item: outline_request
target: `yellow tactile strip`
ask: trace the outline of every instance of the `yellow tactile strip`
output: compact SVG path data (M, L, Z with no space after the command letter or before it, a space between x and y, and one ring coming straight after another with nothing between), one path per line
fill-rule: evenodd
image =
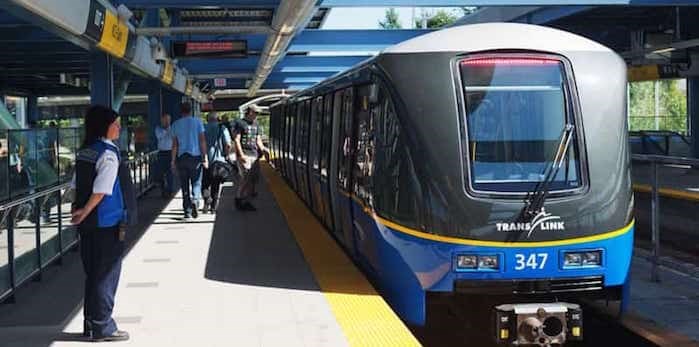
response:
M660 196L672 198L677 199L693 201L699 201L699 193L689 192L691 191L680 190L668 188L659 188L659 194ZM634 191L639 192L646 193L650 193L652 189L651 185L641 184L634 184L633 187Z
M263 163L262 170L272 192L286 219L288 225L295 237L315 277L329 304L332 311L351 346L420 346L419 342L341 249L324 228L274 170L267 163Z

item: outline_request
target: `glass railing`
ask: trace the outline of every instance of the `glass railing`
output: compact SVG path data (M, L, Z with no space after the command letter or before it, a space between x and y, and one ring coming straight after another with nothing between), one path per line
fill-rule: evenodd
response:
M21 148L4 155L5 160L10 161L10 155L16 155L20 160L12 159L14 166L5 165L7 177L10 168L15 169L16 163L24 161L28 164L15 172L27 171L22 179L24 186L20 187L4 184L6 195L12 197L0 203L0 302L12 297L16 288L31 278L38 278L45 267L58 259L77 244L78 236L76 228L70 224L71 194L67 194L72 173L76 149L80 143L77 131L71 134L70 129L62 129L57 133L52 129L57 136L57 147L54 152L47 152L39 148L50 148L42 144L24 152ZM127 162L137 195L141 196L153 186L154 177L151 173L157 163L157 151L143 154L131 155ZM29 144L26 140L31 138L26 131L11 131L4 133L6 141L16 144ZM5 148L5 143L0 136L0 142ZM32 167L37 172L30 172ZM34 135L45 135L38 132ZM27 183L31 178L35 181Z
M40 191L69 181L71 177L76 153L81 141L81 130L77 128L47 128L45 129L24 129L0 130L0 186L0 202L4 202Z

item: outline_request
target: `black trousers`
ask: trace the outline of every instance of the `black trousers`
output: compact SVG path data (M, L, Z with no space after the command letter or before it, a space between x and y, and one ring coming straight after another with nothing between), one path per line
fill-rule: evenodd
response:
M120 276L123 255L125 247L124 241L119 240L119 225L112 227L103 228L79 226L81 258L86 276L85 283L84 310L84 325L91 333L94 338L113 334L118 329L112 317L115 296Z
M208 169L204 169L203 175L202 192L203 197L206 203L208 203L212 206L216 206L218 202L220 194L220 187L223 182L220 178L213 177L211 173L211 168L209 167Z

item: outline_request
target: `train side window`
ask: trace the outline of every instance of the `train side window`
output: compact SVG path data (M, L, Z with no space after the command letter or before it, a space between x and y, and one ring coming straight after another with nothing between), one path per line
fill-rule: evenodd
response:
M293 104L291 108L289 115L289 130L288 134L289 142L289 149L288 147L289 158L292 164L296 159L296 138L297 118L296 116L297 104Z
M352 154L352 139L353 107L354 95L352 87L350 87L345 89L342 95L342 118L339 147L340 153L338 163L338 179L339 187L348 193L350 186L350 182L349 178L350 172L350 161Z
M307 100L304 104L304 131L302 136L304 142L303 151L303 164L309 164L309 148L310 142L311 122L310 124L311 118L311 100Z
M354 117L357 124L357 137L355 141L355 160L353 167L353 176L355 179L353 183L353 191L356 197L363 201L367 205L372 206L372 176L374 164L374 119L380 107L373 107L370 103L370 85L364 85L357 88L357 103Z
M320 143L322 138L323 98L324 97L320 96L315 98L312 105L312 117L311 119L312 125L311 148L310 153L312 164L312 168L314 172L319 172L320 148Z
M321 176L327 177L331 151L330 146L332 135L332 124L333 102L332 94L327 94L324 98L323 124L321 137L322 137L320 149L320 172Z
M417 217L419 213L419 181L413 167L414 164L407 146L405 144L400 122L391 99L385 89L381 87L375 113L376 140L375 147L376 154L375 169L377 175L373 176L374 184L374 209L380 216L397 222L402 225L418 229Z
M343 129L344 119L342 111L343 107L343 97L344 91L340 90L334 93L333 110L333 117L339 124L338 140L337 144L337 148L333 149L337 152L337 159L336 163L337 167L337 176L332 178L337 180L337 186L342 188L342 181L340 172L342 167L344 158L343 153L343 145L344 131Z
M306 104L304 101L298 104L296 115L297 113L296 120L296 161L299 163L303 163L303 152L304 142L305 142L303 137L304 127L305 126L304 121L305 108Z

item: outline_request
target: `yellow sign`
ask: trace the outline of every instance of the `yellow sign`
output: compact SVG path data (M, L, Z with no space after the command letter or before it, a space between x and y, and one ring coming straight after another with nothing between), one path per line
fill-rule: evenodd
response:
M185 95L191 95L193 90L193 83L191 79L188 79L186 83L185 91Z
M163 71L161 79L164 83L169 85L172 84L174 77L174 67L170 60L167 60L164 65L163 67Z
M97 46L110 54L119 58L123 57L125 53L127 45L129 33L127 24L124 22L119 20L115 14L109 11L106 11L105 22L100 41Z
M628 68L628 82L643 81L656 80L660 78L657 65L644 65L642 66L632 66Z

